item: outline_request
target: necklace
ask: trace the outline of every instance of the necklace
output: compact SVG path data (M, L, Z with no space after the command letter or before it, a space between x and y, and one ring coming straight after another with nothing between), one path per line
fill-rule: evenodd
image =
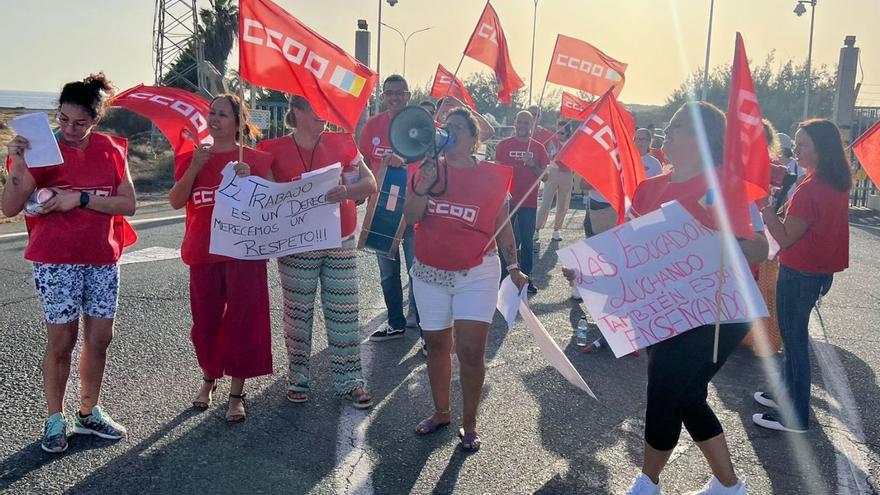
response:
M311 172L317 149L323 135L322 131L318 136L314 146L311 151L311 155L306 172ZM294 136L291 136L294 141L295 147L301 161L303 168L306 168L306 162L303 156L300 145L297 142Z

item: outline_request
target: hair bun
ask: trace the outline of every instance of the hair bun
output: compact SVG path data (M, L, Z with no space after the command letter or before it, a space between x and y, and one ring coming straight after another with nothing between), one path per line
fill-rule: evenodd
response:
M112 83L102 71L96 74L91 74L82 81L87 87L96 93L103 91L109 94L114 93L114 87Z

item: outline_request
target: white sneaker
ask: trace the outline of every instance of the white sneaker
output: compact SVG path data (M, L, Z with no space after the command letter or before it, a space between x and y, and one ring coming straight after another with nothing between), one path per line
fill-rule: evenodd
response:
M723 485L713 476L712 478L701 490L697 491L688 492L684 495L748 495L744 482L740 480L736 485L729 487Z
M576 286L571 286L571 299L580 301L582 298Z
M766 392L755 392L753 396L754 400L758 403L766 407L777 409L779 408L777 402L773 399L771 395Z
M554 230L552 234L552 235L551 239L555 241L560 241L562 240L562 236L560 231L558 230Z
M646 474L640 473L626 493L626 495L662 495L661 489L659 484L654 484Z
M807 429L792 428L784 426L779 418L774 411L768 413L757 413L752 416L753 421L755 424L764 428L781 431L792 433L806 433Z

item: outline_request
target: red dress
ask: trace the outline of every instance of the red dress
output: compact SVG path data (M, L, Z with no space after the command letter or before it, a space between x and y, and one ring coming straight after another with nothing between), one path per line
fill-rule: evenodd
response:
M221 180L221 172L228 162L238 160L238 149L229 152L213 153L196 178L186 205L186 227L181 253L183 261L190 266L190 293L192 320L191 336L199 364L207 378L220 378L226 375L237 378L248 378L272 374L271 331L266 260L238 260L209 253L211 221L215 194ZM265 177L271 164L271 155L245 147L244 162L249 164L253 175ZM191 164L192 152L178 156L175 177L178 181Z

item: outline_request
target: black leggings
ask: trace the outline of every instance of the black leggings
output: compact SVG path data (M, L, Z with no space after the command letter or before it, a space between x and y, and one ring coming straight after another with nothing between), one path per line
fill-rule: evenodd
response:
M683 423L695 442L705 441L723 433L722 426L707 402L708 384L750 329L752 323L730 323L721 325L720 332L718 364L712 362L714 339L714 324L695 328L673 338L651 346L647 351L649 356L647 398L645 422L645 441L653 448L660 451L670 451L677 445Z

